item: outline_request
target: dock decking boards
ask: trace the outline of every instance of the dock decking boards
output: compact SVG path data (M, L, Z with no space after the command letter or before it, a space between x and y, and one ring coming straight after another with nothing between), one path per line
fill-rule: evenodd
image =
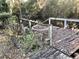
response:
M72 58L66 55L55 49L51 47L51 48L46 49L48 50L42 50L35 54L31 56L30 55L30 59L72 59Z
M78 31L72 30L71 29L63 29L63 28L55 27L53 26L53 30L52 31L53 31L52 41L53 43L51 48L48 48L47 50L40 51L39 52L31 56L31 59L73 59L71 57L68 56L71 56L72 54L75 53L75 51L77 51L79 49L79 34ZM55 48L53 48L54 46ZM57 48L55 49L55 48ZM57 49L58 49L58 50Z
M70 30L72 29L66 29L60 28L56 30L53 30L53 39L52 37L53 46L62 51L68 54L69 55L73 54L78 48L79 50L79 36L78 31Z

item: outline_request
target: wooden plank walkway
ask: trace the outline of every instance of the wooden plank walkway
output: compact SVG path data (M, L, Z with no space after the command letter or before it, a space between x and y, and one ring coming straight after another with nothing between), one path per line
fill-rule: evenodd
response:
M71 29L63 29L63 28L55 27L53 26L53 37L52 37L52 41L53 43L51 48L49 48L46 50L46 49L43 49L43 51L42 50L38 52L35 54L34 55L30 56L31 58L30 59L72 59L72 58L68 57L75 53L76 50L77 51L79 49L79 34L78 31L72 30ZM53 47L55 47L54 49ZM56 48L56 49L55 49ZM78 53L79 53L79 52Z
M57 50L52 47L49 48L45 49L44 49L31 56L30 57L29 55L30 59L72 59L72 58L64 54Z
M69 55L73 54L75 51L79 49L79 36L78 31L76 31L69 29L57 28L59 29L55 29L55 31L53 28L53 36L52 43L53 41L53 46L62 51Z

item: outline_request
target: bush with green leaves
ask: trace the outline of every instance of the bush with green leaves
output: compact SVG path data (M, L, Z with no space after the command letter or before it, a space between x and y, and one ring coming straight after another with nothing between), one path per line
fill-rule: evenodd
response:
M8 6L6 2L6 0L0 0L0 13L4 12L8 12L9 10Z
M17 23L18 18L16 18L18 17L14 15L14 16L9 17L8 20L9 24L13 24Z
M22 36L24 37L21 37L18 41L20 44L21 48L24 53L26 53L30 51L31 52L38 50L39 48L38 44L35 42L37 42L35 38L34 37L34 33L30 31L31 32L25 35Z

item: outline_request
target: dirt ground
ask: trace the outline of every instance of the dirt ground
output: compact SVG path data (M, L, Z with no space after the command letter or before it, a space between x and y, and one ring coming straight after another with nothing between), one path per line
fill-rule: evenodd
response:
M20 49L18 49L11 44L10 39L9 37L5 35L0 33L0 59L30 59L28 58L27 57L25 54L24 55Z

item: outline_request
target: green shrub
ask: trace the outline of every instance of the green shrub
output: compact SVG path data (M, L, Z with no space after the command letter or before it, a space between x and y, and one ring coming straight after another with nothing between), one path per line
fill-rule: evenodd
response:
M12 16L9 18L8 19L9 24L13 24L17 23L18 18L16 16Z
M25 35L21 38L19 40L20 45L23 52L26 53L29 51L34 52L32 51L36 51L39 47L37 43L36 42L36 38L35 40L33 32L29 32L31 33Z

